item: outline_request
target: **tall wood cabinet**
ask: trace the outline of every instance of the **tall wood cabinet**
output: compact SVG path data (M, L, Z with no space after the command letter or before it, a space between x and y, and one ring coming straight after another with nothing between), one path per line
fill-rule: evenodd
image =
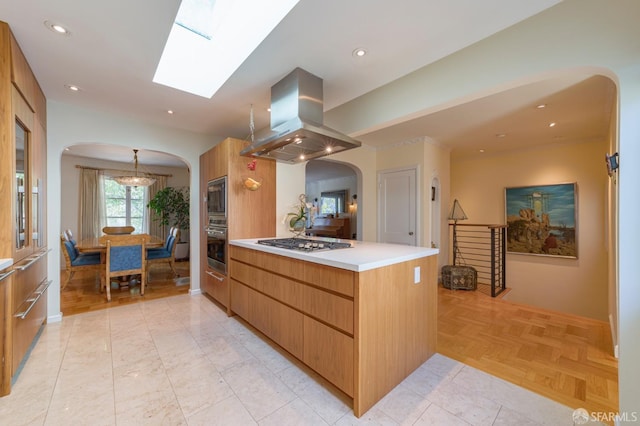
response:
M207 236L208 216L206 199L208 181L227 175L227 240L249 238L275 237L276 215L276 166L274 160L255 159L255 170L251 170L248 166L254 159L242 156L239 152L248 145L247 141L231 138L227 138L200 156L201 232L200 260L201 268L201 289L226 308L229 314L229 301L230 295L228 277L207 266ZM243 182L249 177L262 183L261 187L254 191L247 189ZM229 267L229 252L228 243L225 251L226 263Z
M0 21L0 200L5 208L0 210L0 259L12 259L12 265L8 269L14 273L0 288L3 293L0 297L4 304L1 327L3 344L0 396L9 393L11 380L16 374L40 328L46 320L46 291L49 284L47 277L46 204L46 99L24 55L6 23Z

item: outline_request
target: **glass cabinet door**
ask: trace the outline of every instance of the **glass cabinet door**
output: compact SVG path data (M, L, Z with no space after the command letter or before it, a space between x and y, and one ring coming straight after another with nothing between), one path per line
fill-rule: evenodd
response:
M26 248L30 240L29 231L29 201L30 192L29 190L30 184L28 181L28 169L29 165L28 156L28 138L29 134L26 128L18 121L16 121L15 130L15 146L16 194L15 228L16 232L15 239L16 249L20 250Z

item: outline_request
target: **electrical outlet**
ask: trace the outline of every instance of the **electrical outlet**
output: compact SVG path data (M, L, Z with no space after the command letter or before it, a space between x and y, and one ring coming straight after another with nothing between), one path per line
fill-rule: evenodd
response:
M421 275L420 267L415 267L414 270L414 284L416 284L420 283L420 273Z

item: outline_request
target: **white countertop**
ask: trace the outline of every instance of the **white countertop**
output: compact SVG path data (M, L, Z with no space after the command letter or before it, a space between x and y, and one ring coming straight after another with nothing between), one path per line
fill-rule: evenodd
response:
M0 270L2 270L12 265L13 265L13 259L11 258L2 258L4 259L0 259Z
M389 244L340 239L313 237L305 237L310 240L350 242L353 247L349 248L308 252L272 247L256 243L259 239L251 239L231 240L229 244L306 261L358 272L365 271L420 258L439 254L439 249L393 244ZM259 238L263 240L272 238Z

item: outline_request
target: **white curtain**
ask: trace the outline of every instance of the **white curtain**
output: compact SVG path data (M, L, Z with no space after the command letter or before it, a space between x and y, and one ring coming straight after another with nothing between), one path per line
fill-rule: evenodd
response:
M100 230L98 235L102 235L102 230L107 224L106 204L105 197L105 176L103 172L100 171L98 181L98 216L99 230Z
M100 236L102 227L100 224L100 194L103 192L99 186L99 171L95 169L91 169L81 168L80 173L79 204L79 220L78 239L92 238Z

